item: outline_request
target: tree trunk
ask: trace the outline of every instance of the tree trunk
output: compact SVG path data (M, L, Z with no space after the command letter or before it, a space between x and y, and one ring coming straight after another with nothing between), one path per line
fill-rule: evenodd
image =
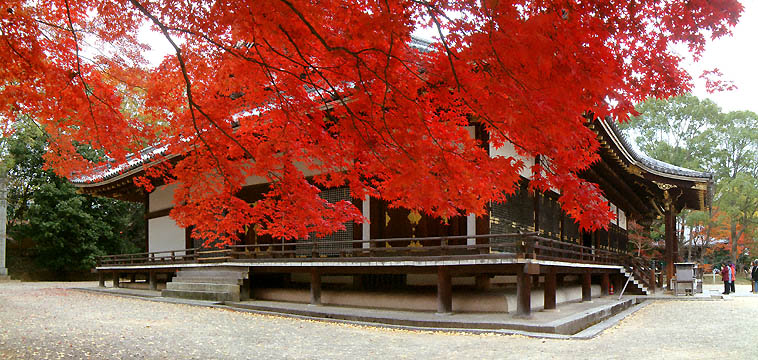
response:
M712 219L713 217L712 212L712 208L709 207L708 212L708 218L706 226L706 232L704 241L700 253L700 263L703 264L704 262L704 256L705 250L707 246L710 246L711 240Z
M694 237L694 227L691 227L690 230L687 253L687 262L691 262L692 258L692 249L694 241L693 239Z
M0 276L4 276L7 275L6 259L6 235L7 213L7 194L8 190L7 175L3 162L0 162Z
M676 250L676 258L679 259L683 258L683 256L681 256L682 251L684 247L684 216L679 216L679 220L682 220L679 224L679 235L676 240L676 241L679 245Z
M731 249L730 253L732 262L736 265L737 263L738 238L737 229L737 222L734 220L730 220L730 231Z

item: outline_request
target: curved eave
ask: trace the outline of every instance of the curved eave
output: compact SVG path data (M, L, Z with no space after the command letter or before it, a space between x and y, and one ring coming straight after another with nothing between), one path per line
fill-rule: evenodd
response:
M598 119L603 136L613 143L613 150L606 143L605 147L613 153L624 166L627 172L641 177L652 186L660 189L662 194L673 188L678 188L684 196L680 198L678 208L689 208L697 210L705 210L710 206L713 189L713 181L712 174L683 168L665 163L651 158L638 152L630 145L628 141L612 123L612 119Z
M629 146L626 140L622 139L616 128L610 124L608 120L598 120L607 135L615 144L624 157L630 164L638 167L646 172L665 178L700 183L707 183L712 182L712 174L708 173L702 173L687 169L675 167L693 173L692 175L677 173L672 166L672 171L666 171L661 169L653 168L644 161L642 159L648 156L640 154Z
M120 180L132 177L144 171L144 168L158 164L173 159L179 155L165 155L159 160L148 161L143 163L136 164L127 169L127 170L113 176L107 177L99 181L87 182L71 180L71 183L75 186L83 189L103 187L120 181Z

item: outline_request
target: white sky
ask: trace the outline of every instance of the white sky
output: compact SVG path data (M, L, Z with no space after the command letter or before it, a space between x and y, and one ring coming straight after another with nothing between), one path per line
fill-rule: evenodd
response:
M696 81L693 93L700 98L709 98L719 105L725 111L750 110L758 113L758 3L754 0L742 0L744 11L737 26L733 30L733 36L719 39L708 44L706 50L698 63L690 62L684 66L691 74ZM703 70L710 70L717 67L723 74L722 79L733 81L738 88L732 91L710 94L706 92L704 82L698 78Z
M701 98L709 98L718 104L725 111L750 110L758 113L758 1L752 0L741 0L745 9L738 24L733 30L733 36L718 39L707 44L706 49L698 63L689 60L684 63L684 68L690 73L694 80L693 94ZM172 54L173 50L161 34L149 31L149 25L142 28L142 39L147 41L153 49L144 55L151 64L157 65L166 54ZM732 91L709 94L705 89L705 82L698 78L704 70L711 70L717 67L723 74L722 80L732 81L738 89ZM429 39L437 34L429 29L416 30L415 35ZM687 58L692 58L687 54L682 54Z

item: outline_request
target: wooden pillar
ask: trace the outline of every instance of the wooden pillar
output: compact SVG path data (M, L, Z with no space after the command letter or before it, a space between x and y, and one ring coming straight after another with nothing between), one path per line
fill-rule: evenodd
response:
M675 229L675 218L673 208L673 206L670 202L666 207L664 222L665 228L665 250L664 259L666 263L666 286L672 282L670 282L674 272L674 255Z
M148 274L149 289L152 290L157 290L157 283L156 274L154 271L150 271Z
M120 273L118 272L113 272L113 287L116 288L120 288Z
M657 285L656 282L657 282L656 277L655 267L652 267L650 271L651 281L650 287L649 290L651 294L654 294L656 290Z
M591 272L587 271L582 274L582 302L591 301Z
M362 248L367 249L371 247L370 240L371 236L370 227L371 226L368 220L371 219L371 215L370 211L371 205L370 198L367 194L362 203L362 214L366 220L361 226L362 232Z
M607 273L603 273L601 279L601 292L602 296L606 296L610 295L610 275Z
M556 289L557 287L556 272L554 267L550 267L545 275L544 294L544 310L552 310L556 309Z
M310 294L310 305L321 305L321 275L316 268L311 270Z
M136 273L131 273L130 276L130 283L135 283L136 281Z
M516 315L520 317L529 317L531 314L531 286L532 280L528 273L524 269L520 268L517 271L517 304Z
M437 293L437 313L452 313L452 286L451 277L448 268L444 266L439 266L438 269Z
M612 281L615 293L619 293L622 290L624 281L624 277L620 274L616 274L612 277L611 281Z
M484 291L489 290L491 285L491 280L489 275L485 274L480 274L475 277L475 286L477 290Z
M98 275L99 287L105 287L105 279L104 274L102 271L98 271Z

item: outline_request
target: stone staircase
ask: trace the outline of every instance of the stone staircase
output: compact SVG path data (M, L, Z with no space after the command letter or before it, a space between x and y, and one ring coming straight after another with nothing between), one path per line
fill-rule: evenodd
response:
M162 290L161 296L166 297L223 302L226 301L239 301L246 296L241 295L241 288L245 280L249 275L249 268L221 267L200 267L198 268L192 268L182 269L178 271L176 277L166 284L166 289Z
M640 281L635 278L632 272L625 268L620 269L620 271L626 278L631 278L627 287L626 291L628 292L636 290L640 292L644 295L649 295L650 293L648 288ZM621 289L617 290L621 292Z

